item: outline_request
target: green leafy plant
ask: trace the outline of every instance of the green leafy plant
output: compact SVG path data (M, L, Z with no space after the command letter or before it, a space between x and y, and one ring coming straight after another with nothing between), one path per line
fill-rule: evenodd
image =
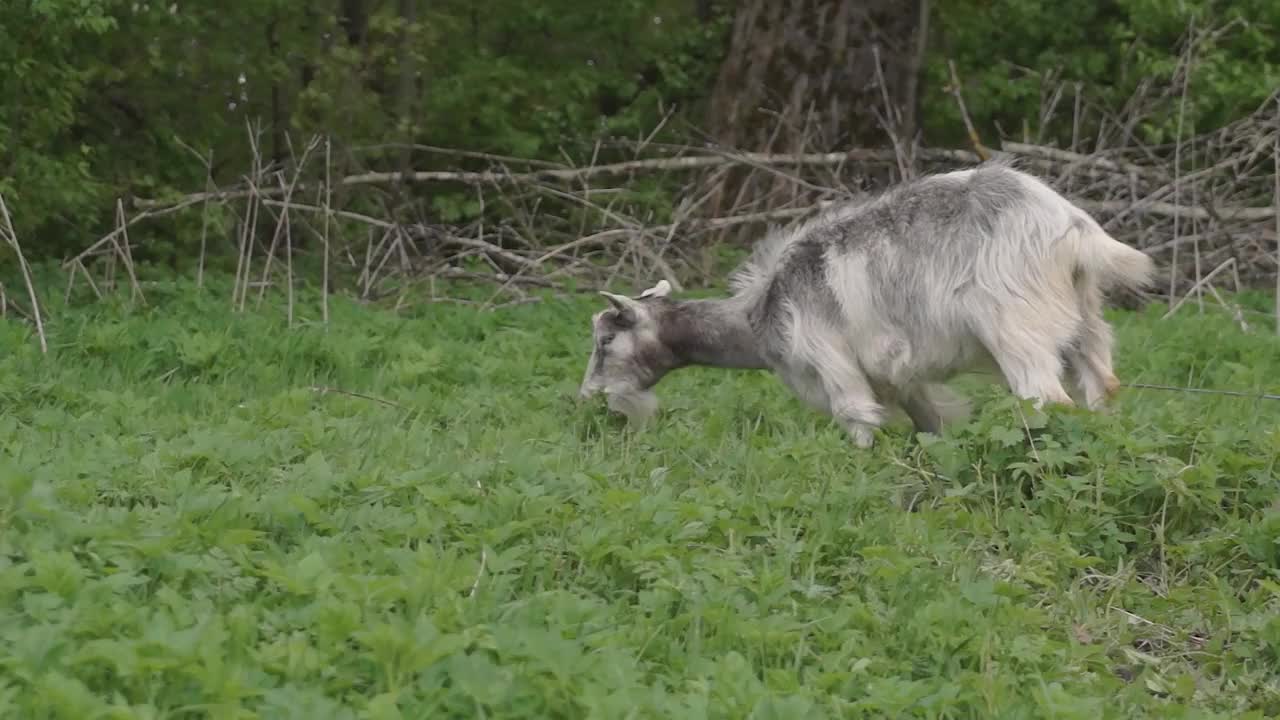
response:
M856 452L838 427L802 406L767 374L688 369L664 382L661 421L640 433L572 397L586 354L593 300L557 300L481 314L460 306L427 306L400 316L334 298L328 330L305 317L290 331L279 312L231 314L219 294L176 283L162 309L52 308L49 357L40 356L23 324L0 322L0 457L0 707L17 717L159 717L194 711L212 717L786 717L1267 717L1280 710L1273 690L1280 665L1280 488L1276 487L1280 408L1257 400L1124 389L1112 415L1032 408L999 389L975 384L976 415L939 437L913 435L905 423L887 428L874 452ZM1119 374L1131 381L1276 391L1277 339L1191 312L1163 322L1158 309L1116 314Z

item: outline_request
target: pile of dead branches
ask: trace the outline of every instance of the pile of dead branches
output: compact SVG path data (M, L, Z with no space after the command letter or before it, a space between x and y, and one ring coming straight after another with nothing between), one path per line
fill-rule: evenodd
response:
M121 199L115 228L65 263L69 287L83 279L80 292L99 295L114 284L120 266L134 296L145 298L133 268L129 228L180 213L202 214L200 274L215 253L236 258L232 307L243 309L251 293L284 292L292 321L294 288L301 282L349 292L370 301L406 302L410 288L429 289L414 296L454 301L444 280L480 281L493 287L484 306L537 300L537 289L570 292L666 279L677 288L722 280L716 252L727 240L750 241L771 225L799 220L821 208L923 173L970 166L992 157L1011 156L1096 215L1116 237L1154 256L1165 271L1170 298L1217 293L1215 283L1229 282L1232 289L1277 278L1277 231L1280 227L1280 97L1273 97L1251 114L1226 127L1165 146L1145 146L1132 139L1138 111L1110 123L1108 134L1063 148L1042 145L1029 135L988 148L974 134L971 149L931 149L892 135L891 147L791 154L762 154L640 141L597 145L588 162L556 163L418 147L419 155L449 156L451 166L471 169L333 173L335 149L327 138L315 137L289 162L271 166L256 150L240 182L179 197ZM448 224L432 214L430 197L462 188L472 204L472 220ZM735 186L754 189L709 212L707 199L717 194L730 171L757 178ZM1052 109L1063 97L1062 85L1046 99ZM299 257L311 259L306 277L297 271ZM345 158L359 157L361 148L347 148Z

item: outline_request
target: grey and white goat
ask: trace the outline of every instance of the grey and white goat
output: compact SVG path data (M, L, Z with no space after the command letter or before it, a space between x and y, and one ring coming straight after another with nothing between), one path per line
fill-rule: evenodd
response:
M1019 398L1100 409L1120 386L1112 365L1112 332L1102 315L1103 293L1117 285L1137 289L1149 283L1155 267L1148 256L1111 238L1091 216L1037 179L1010 166L994 163L971 169L938 174L903 183L875 197L836 206L791 230L770 233L731 278L729 298L675 301L665 280L635 298L603 292L612 306L593 315L594 346L579 393L581 399L604 391L610 408L642 423L657 411L654 385L673 369L694 365L774 371L800 399L840 421L857 447L869 448L892 407L902 408L918 431L937 433L945 422L968 413L967 403L942 383L961 372L995 372ZM1064 370L1074 378L1076 401L1062 386Z

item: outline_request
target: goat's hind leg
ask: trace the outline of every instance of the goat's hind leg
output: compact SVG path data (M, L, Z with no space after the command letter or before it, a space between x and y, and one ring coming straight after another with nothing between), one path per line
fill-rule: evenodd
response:
M897 396L898 402L908 416L917 432L940 435L944 425L964 418L969 412L969 404L966 399L945 385L938 383L918 383L898 391Z
M940 434L942 427L942 413L930 400L920 386L914 386L898 392L898 402L909 418L916 432L935 434Z
M1093 284L1077 286L1082 320L1078 334L1065 354L1067 363L1074 376L1076 386L1083 396L1084 404L1091 410L1100 410L1119 391L1120 383L1114 372L1112 361L1113 333L1102 314L1102 297L1100 292Z
M1062 351L1069 346L1071 333L1054 331L1060 328L1046 327L1041 320L1027 314L1011 317L1006 314L999 325L984 327L980 335L985 346L998 365L1011 391L1020 398L1035 400L1036 407L1043 407L1046 403L1074 406L1074 402L1062 384L1063 366Z

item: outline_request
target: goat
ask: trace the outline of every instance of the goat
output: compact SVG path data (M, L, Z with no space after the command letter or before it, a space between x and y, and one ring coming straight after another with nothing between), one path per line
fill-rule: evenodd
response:
M1120 388L1112 363L1113 334L1102 314L1104 293L1117 285L1137 290L1149 284L1156 268L1147 255L1112 238L1084 211L1035 177L999 161L969 169L929 175L902 183L869 198L838 204L790 230L774 230L757 244L746 262L731 275L729 298L675 301L665 280L634 298L601 290L611 306L592 315L594 345L578 395L584 399L603 391L612 410L641 425L657 412L654 385L674 369L695 365L772 371L802 400L838 420L858 448L869 448L891 409L903 409L917 431L937 434L944 424L969 413L968 402L943 383L960 372L994 373L1017 396L1045 403L1103 408ZM1075 398L1063 388L1064 370L1074 376Z

